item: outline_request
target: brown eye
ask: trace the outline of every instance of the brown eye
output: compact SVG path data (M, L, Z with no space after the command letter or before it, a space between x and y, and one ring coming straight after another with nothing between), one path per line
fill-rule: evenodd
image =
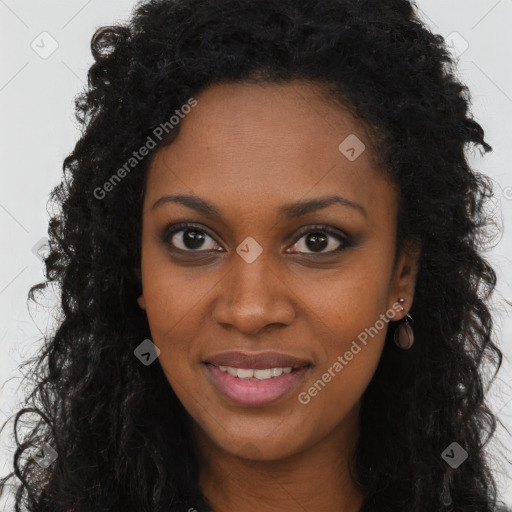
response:
M307 254L326 254L338 252L351 245L350 239L348 236L327 227L311 227L304 231L292 247L293 252L299 252Z
M188 225L175 226L171 232L167 231L166 232L163 237L164 241L174 249L177 249L186 252L197 252L217 250L219 246L209 234L205 230L193 225L187 224Z
M339 252L353 245L351 237L338 230L323 226L316 227L314 226L301 231L300 236L291 248L293 252L311 255L328 255ZM200 252L223 251L223 249L205 229L193 224L179 224L171 227L165 230L162 236L162 240L166 244L173 250L185 252Z

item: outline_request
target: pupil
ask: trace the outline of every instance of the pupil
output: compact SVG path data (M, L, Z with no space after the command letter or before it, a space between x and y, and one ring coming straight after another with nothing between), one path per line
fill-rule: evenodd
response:
M184 238L185 238L184 242L188 249L195 249L200 247L204 241L204 235L198 231L193 229L187 229L184 233Z
M306 243L309 249L314 250L320 250L324 249L327 245L327 238L325 234L321 233L312 233L306 238Z
M204 235L198 231L193 229L187 229L184 233L184 242L187 248L194 249L200 248L204 241ZM315 251L320 251L324 249L327 245L327 238L325 234L321 233L312 233L306 238L306 243L309 249Z

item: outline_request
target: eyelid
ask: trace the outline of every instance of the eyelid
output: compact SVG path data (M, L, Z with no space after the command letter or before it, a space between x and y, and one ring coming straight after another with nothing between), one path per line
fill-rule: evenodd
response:
M295 245L305 234L317 231L323 232L329 236L336 238L341 245L336 249L327 252L319 253L309 253L297 252L293 254L325 256L335 254L344 248L350 246L353 240L352 237L338 228L325 224L314 224L301 227L289 246ZM177 232L192 228L202 231L210 237L219 245L216 239L219 236L205 226L201 224L193 222L183 222L177 224L168 226L163 230L162 241L174 250L184 253L200 253L221 252L215 249L209 250L185 251L173 246L169 240Z
M344 232L340 229L326 224L315 224L309 225L300 228L291 245L295 245L305 234L317 232L321 232L336 239L340 245L335 249L325 252L317 252L319 253L311 252L295 252L292 254L299 254L303 256L326 257L338 254L345 249L351 247L354 243L353 237Z
M338 228L336 228L327 224L315 224L309 225L300 228L294 239L294 244L304 235L311 232L319 231L324 232L329 235L334 237L340 239L347 241L350 239L349 235L345 233Z
M169 246L178 251L193 253L191 252L202 253L211 252L207 250L189 251L184 251L176 247L172 246L169 240L175 234L180 231L193 228L197 229L198 231L202 231L215 241L216 245L220 245L215 238L219 237L222 241L222 238L216 234L211 230L205 226L201 224L192 222L184 222L172 225L168 225L163 231L161 236L163 243Z

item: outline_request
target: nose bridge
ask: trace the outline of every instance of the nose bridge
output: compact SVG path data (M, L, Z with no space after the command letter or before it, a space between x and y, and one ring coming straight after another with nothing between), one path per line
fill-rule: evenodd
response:
M233 306L252 307L267 307L269 303L274 301L278 286L276 284L275 270L271 269L268 256L262 252L257 258L252 261L246 259L238 254L233 254L233 258L230 276L229 297ZM240 244L238 251L244 250L244 244Z
M231 324L243 331L256 331L271 323L289 324L292 320L294 315L293 306L288 295L286 286L278 276L278 270L271 264L267 255L263 252L252 261L245 259L237 253L233 253L233 260L229 263L231 267L228 274L223 281L223 285L219 291L214 314L218 323ZM244 247L241 243L239 249Z

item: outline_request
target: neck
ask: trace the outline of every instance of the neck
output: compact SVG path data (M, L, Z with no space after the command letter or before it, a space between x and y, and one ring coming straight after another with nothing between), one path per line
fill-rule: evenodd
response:
M320 441L307 449L284 458L268 460L253 460L236 456L228 452L211 441L196 423L193 428L199 456L200 472L200 484L215 512L299 512L310 510L317 512L358 512L362 502L362 495L355 485L348 471L348 463L352 456L358 435L357 406L336 428Z

